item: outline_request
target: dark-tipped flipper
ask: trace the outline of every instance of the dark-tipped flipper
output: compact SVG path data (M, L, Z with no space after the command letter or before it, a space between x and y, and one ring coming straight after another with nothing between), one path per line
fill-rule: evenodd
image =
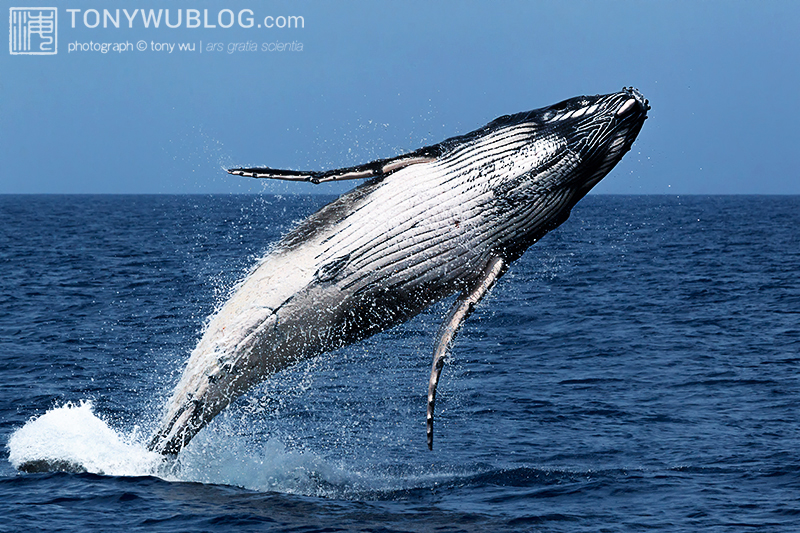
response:
M427 147L389 159L381 159L362 165L326 171L304 171L273 169L268 167L248 168L237 168L228 170L229 174L258 178L275 179L310 182L316 184L331 181L371 178L383 178L400 169L414 164L430 162L440 156L444 150L440 144L435 146Z
M471 314L475 306L489 290L500 276L504 273L506 265L500 257L495 257L488 264L481 278L471 287L467 289L460 295L451 308L439 331L433 357L432 368L429 383L427 410L427 442L429 450L432 450L433 442L433 416L437 386L448 348L463 321Z

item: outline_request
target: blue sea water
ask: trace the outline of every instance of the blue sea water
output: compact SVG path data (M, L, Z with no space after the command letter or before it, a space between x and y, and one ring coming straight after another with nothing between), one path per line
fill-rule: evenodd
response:
M483 301L457 337L439 386L434 452L425 447L425 401L433 338L450 301L441 303L404 325L276 375L228 408L173 463L154 458L143 446L208 317L253 263L290 227L332 198L313 196L0 196L0 531L564 531L799 531L800 523L800 197L720 196L705 197L595 196L584 198L564 225L529 250ZM84 472L19 473L14 465L40 456L52 466L82 464Z

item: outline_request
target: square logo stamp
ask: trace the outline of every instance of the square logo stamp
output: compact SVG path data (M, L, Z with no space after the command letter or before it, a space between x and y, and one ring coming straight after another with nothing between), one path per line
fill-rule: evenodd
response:
M10 7L9 47L11 55L53 55L57 53L57 7Z

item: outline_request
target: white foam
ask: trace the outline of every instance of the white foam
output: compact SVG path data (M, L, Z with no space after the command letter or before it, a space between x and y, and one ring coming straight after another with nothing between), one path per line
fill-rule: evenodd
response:
M81 469L92 473L123 476L148 475L164 460L160 455L149 451L140 443L136 443L136 429L129 436L117 433L93 413L91 401L84 401L76 405L71 403L52 409L40 417L29 420L24 426L13 433L8 442L9 460L16 469L27 464L73 465L77 469Z

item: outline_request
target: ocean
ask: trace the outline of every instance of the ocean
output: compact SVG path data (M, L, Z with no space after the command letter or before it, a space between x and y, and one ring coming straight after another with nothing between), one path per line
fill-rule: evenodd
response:
M170 531L400 532L543 531L800 531L800 196L588 196L576 206L569 221L526 252L480 304L457 337L442 374L437 401L434 451L427 451L425 435L426 392L435 333L453 298L439 303L406 324L279 373L232 404L174 460L161 461L143 447L208 318L252 265L292 226L333 198L322 196L221 195L217 196L0 195L0 517L0 531ZM40 458L49 470L71 471L19 472L16 466Z

